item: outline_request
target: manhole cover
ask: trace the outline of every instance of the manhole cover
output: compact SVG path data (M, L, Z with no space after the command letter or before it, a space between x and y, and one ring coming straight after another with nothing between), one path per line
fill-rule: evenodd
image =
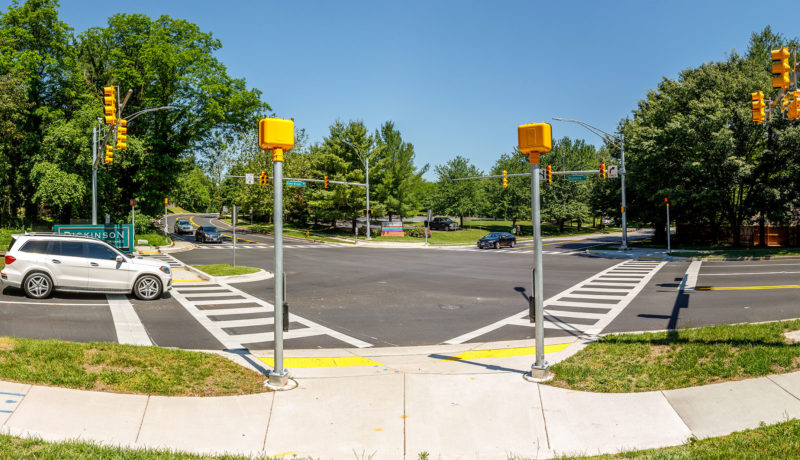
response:
M440 309L445 310L457 310L462 308L462 306L453 304L449 304L447 305L442 305L441 304Z

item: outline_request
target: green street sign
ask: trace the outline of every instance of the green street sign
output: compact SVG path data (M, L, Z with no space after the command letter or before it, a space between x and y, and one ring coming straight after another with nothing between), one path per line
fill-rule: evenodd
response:
M585 181L587 180L587 176L583 175L570 175L568 176L567 177L568 181L574 182L575 181Z
M134 251L133 232L133 225L127 224L122 225L54 225L54 233L69 235L85 235L103 240L126 253L130 253Z
M307 184L303 181L287 181L286 184L287 186L300 187L305 187L306 185Z

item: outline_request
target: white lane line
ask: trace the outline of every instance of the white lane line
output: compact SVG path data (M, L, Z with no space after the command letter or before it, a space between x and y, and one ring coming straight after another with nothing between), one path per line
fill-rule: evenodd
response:
M233 315L254 313L258 313L266 311L261 305L257 307L236 308L218 309L210 309L198 310L209 316L218 316ZM267 312L272 313L271 308ZM219 324L219 321L216 321L215 324Z
M607 313L600 315L598 321L591 325L570 323L568 317L574 312L563 312L563 318L552 317L546 319L542 322L545 328L558 329L573 335L594 335L598 334L627 307L652 278L667 262L658 262L651 270L649 274L633 283L614 283L602 282L606 280L607 273L621 267L636 265L631 261L624 261L592 276L587 279L544 301L544 309L547 314L549 306L573 306L609 309ZM609 285L617 287L627 287L625 296L617 302L605 304L599 303L560 301L554 299L569 298L574 291L591 289L591 285ZM507 325L534 327L527 316L528 309L478 329L461 335L445 342L447 344L459 344L464 343ZM595 319L597 315L590 318Z
M703 261L692 261L686 271L680 286L680 291L691 291L695 290L697 283L699 272Z
M223 320L215 321L215 325L221 328L231 328L253 326L265 325L269 325L273 324L273 317L267 317L265 318L256 318L241 320Z
M229 296L233 293L229 291L221 292L187 292L181 291L187 297L197 298L216 297L220 297Z
M773 272L761 272L739 273L703 273L703 276L741 276L764 275L789 274L800 274L800 271L777 271Z
M593 299L614 300L614 299L621 300L626 296L622 295L588 294L581 294L573 292L566 297L571 298L576 298Z
M150 346L153 345L141 321L127 297L123 295L106 294L112 316L117 337L118 343L122 344Z
M237 298L235 299L221 299L211 300L193 301L189 301L196 306L215 305L227 305L245 303L249 303L248 298ZM186 297L191 297L194 295L184 293L183 296ZM227 294L228 296L233 295L231 294Z
M544 312L547 316L562 318L566 319L567 317L578 318L595 319L597 320L607 312L590 313L560 310L556 307L548 307Z

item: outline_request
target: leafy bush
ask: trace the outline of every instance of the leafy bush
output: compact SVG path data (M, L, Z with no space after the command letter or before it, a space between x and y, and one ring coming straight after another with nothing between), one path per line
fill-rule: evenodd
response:
M409 229L404 229L404 235L408 237L423 238L425 237L425 230L427 230L423 227L413 227ZM429 230L428 236L431 236L430 232Z
M163 227L157 228L156 224L157 220L151 216L146 215L142 213L136 212L135 217L134 228L135 234L146 234L158 232L163 232ZM116 224L130 224L130 214L127 218L119 220Z

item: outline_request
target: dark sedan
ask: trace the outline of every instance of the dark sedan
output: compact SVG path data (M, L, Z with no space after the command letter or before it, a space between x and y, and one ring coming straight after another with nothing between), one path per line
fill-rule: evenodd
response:
M222 236L218 230L213 226L202 226L197 228L195 232L195 240L199 242L206 243L210 242L221 243L222 241Z
M516 241L516 237L510 233L506 232L492 232L477 241L477 247L482 249L485 248L493 248L498 249L502 246L514 247Z

